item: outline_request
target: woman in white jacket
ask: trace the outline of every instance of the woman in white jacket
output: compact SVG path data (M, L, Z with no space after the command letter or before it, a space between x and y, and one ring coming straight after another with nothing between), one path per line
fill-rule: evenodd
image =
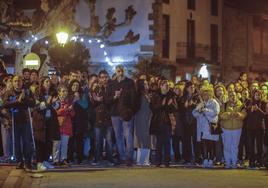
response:
M215 142L219 140L219 135L212 135L210 129L210 123L217 123L218 121L218 115L220 111L220 107L217 101L213 98L214 96L214 92L212 87L201 88L201 92L202 102L198 104L196 108L192 111L194 116L197 120L197 137L198 141L202 140L203 154L203 166L206 168L213 168L214 150Z

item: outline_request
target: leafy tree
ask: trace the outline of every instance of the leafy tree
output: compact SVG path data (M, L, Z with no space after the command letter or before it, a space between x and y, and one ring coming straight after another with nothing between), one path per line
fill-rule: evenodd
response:
M89 49L85 48L87 47L81 43L73 41L67 43L64 47L58 44L52 47L48 50L48 53L50 57L50 62L49 66L50 66L56 69L56 71L60 72L61 73L67 73L71 71L72 70L79 70L81 71L88 70L89 64L90 54Z

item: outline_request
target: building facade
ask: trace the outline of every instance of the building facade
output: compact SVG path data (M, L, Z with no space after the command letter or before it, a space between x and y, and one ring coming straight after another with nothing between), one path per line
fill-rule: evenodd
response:
M151 28L153 31L153 37L155 41L154 54L156 59L164 63L175 65L176 71L170 70L169 76L174 77L186 78L184 77L188 74L197 74L202 64L207 64L212 77L218 76L221 74L222 54L222 10L223 0L218 0L156 0L153 7L154 14L151 18L155 19L154 24Z
M223 70L224 76L230 80L237 78L241 72L247 72L252 80L258 77L265 77L268 72L267 62L268 56L268 2L259 0L253 3L252 1L246 0L245 1L237 0L236 1L226 0L223 7L223 31L224 29L223 38L223 64L222 68Z

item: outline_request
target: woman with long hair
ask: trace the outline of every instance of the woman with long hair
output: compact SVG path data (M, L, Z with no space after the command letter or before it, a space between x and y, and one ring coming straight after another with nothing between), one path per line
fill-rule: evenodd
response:
M38 104L37 108L33 112L33 125L36 143L37 149L37 169L41 170L48 168L54 168L48 161L52 153L52 159L55 155L55 147L57 147L60 137L59 125L57 117L56 109L59 105L55 102L57 98L57 91L52 87L50 77L41 77L38 93L36 100L38 100Z
M207 88L203 88L200 90L202 99L201 101L193 111L193 115L197 120L197 126L199 131L197 133L197 137L200 137L202 142L203 152L203 167L206 168L212 168L213 166L213 162L215 155L215 142L219 140L219 135L213 134L211 130L212 123L213 124L217 124L218 122L218 115L220 111L220 107L218 103L214 98L214 92L213 87L208 87Z
M150 108L149 101L150 103L149 92L149 88L147 80L139 79L136 84L137 88L138 111L135 115L134 122L134 147L137 148L137 162L136 160L137 165L149 165L150 147L150 133L149 135L151 117L152 115Z
M69 155L71 160L73 157L73 153L72 148L73 146L73 149L76 148L77 156L77 162L79 165L82 161L84 156L83 155L84 142L83 142L86 131L87 133L88 125L88 105L89 107L88 100L88 95L86 91L83 91L81 83L77 80L72 80L69 85L69 93L70 99L73 103L73 106L75 114L72 120L73 124L73 131L74 137L69 141L69 151ZM71 147L70 145L71 143L72 145Z
M248 114L247 121L247 128L246 126L247 132L247 136L249 151L249 168L261 167L262 163L263 145L263 139L265 127L264 128L265 108L265 103L261 100L261 96L262 94L260 90L257 89L253 91L253 93L252 98L247 110ZM257 154L254 153L257 148Z

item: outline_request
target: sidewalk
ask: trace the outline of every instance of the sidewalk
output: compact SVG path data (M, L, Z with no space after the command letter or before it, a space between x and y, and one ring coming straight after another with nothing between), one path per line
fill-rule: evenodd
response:
M8 177L10 173L12 170L13 169L16 167L8 165L7 166L5 165L1 165L0 168L0 187L3 187L3 185L5 181Z

